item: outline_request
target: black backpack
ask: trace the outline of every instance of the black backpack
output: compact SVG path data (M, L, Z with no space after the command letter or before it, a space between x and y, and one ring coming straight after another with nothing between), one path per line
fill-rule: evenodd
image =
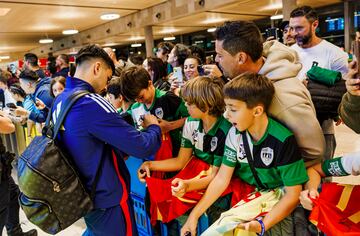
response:
M51 121L52 112L49 112L45 126L43 130L43 135L35 138L21 155L18 162L18 174L19 186L22 192L19 197L19 202L28 219L44 231L50 234L55 234L71 225L86 214L93 210L93 203L96 187L101 170L102 160L100 162L90 194L86 191L79 176L66 151L55 141L60 128L68 112L73 104L81 97L89 93L86 91L77 91L68 98L64 103L55 125Z

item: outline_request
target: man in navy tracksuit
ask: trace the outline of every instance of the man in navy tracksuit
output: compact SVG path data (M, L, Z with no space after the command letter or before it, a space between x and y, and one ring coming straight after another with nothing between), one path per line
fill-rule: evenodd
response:
M136 225L134 219L134 215L129 194L130 178L121 153L144 158L154 154L160 146L161 140L161 130L155 117L151 115L144 116L144 125L148 127L145 131L139 132L125 122L113 106L98 94L105 89L114 69L113 63L104 50L95 45L85 46L80 50L76 59L77 67L74 77L67 77L65 91L56 98L52 116L55 123L60 110L64 107L62 103L76 90L85 90L91 93L81 97L71 108L65 120L58 139L70 154L79 172L85 181L85 186L90 192L101 158L104 158L101 167L101 174L96 189L95 200L95 210L84 217L87 229L84 235L107 236L126 236L137 235Z

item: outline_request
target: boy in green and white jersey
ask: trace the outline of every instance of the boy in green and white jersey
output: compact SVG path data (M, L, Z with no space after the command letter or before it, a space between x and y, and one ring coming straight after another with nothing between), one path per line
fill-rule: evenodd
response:
M180 147L181 137L181 130L185 122L188 113L183 100L171 92L166 92L155 88L147 71L142 66L134 66L122 72L120 81L121 85L121 91L125 98L126 98L130 101L137 101L131 107L128 112L132 115L135 125L139 128L142 122L142 116L149 113L156 116L159 120L159 123L163 134L170 134L172 146L172 156L177 156ZM163 142L164 144L164 137Z
M252 232L261 233L268 231L273 231L272 227L290 215L297 205L302 186L308 179L304 163L302 159L293 134L286 128L276 121L268 117L266 113L274 94L274 88L272 82L262 75L249 73L243 74L229 82L224 89L226 108L226 117L233 125L228 134L225 145L224 157L219 171L208 187L204 196L193 210L181 231L181 236L189 232L194 236L198 219L209 206L219 197L229 184L232 177L237 177L249 184L255 185L259 189L265 190L284 187L285 193L276 205L266 215L263 220L251 219L247 222L238 225L239 228ZM251 169L250 163L254 169L254 173Z

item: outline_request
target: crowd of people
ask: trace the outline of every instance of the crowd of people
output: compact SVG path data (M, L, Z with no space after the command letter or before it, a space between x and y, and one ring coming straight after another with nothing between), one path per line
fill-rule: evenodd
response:
M38 57L31 53L25 54L23 71L14 70L2 71L0 78L0 100L3 106L11 109L10 114L0 113L0 133L11 133L13 128L7 117L20 117L20 123L27 125L27 136L31 137L32 126L38 126L39 131L49 115L55 124L64 103L75 91L84 90L90 92L75 103L69 112L57 139L72 157L72 162L84 181L84 186L90 191L99 167L102 171L96 186L93 211L84 217L87 228L83 235L138 235L130 193L130 175L137 174L138 178L147 185L147 209L155 232L160 221L170 227L177 221L182 229L170 234L195 235L200 216L207 212L210 226L202 235L220 235L231 232L241 236L244 231L266 235L309 235L311 228L307 218L314 205L314 199L319 198L319 186L324 176L360 175L360 153L349 153L334 158L335 146L334 124L344 123L356 132L360 133L360 80L357 68L357 57L348 65L348 54L315 34L320 20L312 7L305 6L292 10L289 22L283 22L283 41L264 40L258 28L253 22L245 21L226 22L215 31L215 62L211 62L200 48L166 42L159 43L152 57L144 59L132 55L128 60L118 60L111 48L102 48L97 45L89 45L82 48L76 57L76 72L69 71L69 56L62 54L56 58L57 70L48 75L37 65ZM335 111L319 117L316 102L319 96L307 88L313 81L306 75L315 65L324 70L339 72L346 93L338 99ZM19 204L9 204L10 199L16 199L19 191L11 177L2 177L0 201L0 235L5 224L9 235L36 235L36 230L23 234L18 221ZM127 170L125 162L128 156L146 159L139 169ZM320 96L324 100L334 98L331 91ZM360 234L359 220L351 230ZM9 181L14 187L14 195L9 189Z

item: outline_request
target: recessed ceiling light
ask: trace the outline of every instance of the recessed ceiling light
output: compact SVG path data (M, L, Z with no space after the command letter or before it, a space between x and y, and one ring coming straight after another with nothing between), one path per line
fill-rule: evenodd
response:
M103 20L112 20L120 18L120 15L115 13L110 13L108 14L104 14L99 17Z
M164 29L158 33L162 34L169 34L179 31L178 29L172 28L166 28Z
M279 15L274 15L269 18L272 20L274 20L283 19L283 15L281 14Z
M71 30L64 30L63 29L62 34L67 35L71 35L76 34L80 31L73 29L69 29Z
M4 16L8 14L8 12L12 9L8 8L0 8L0 16Z
M10 59L10 56L0 56L0 60L5 60Z
M43 39L41 39L40 38L39 43L44 44L52 43L53 41L53 39L47 38Z
M136 44L131 44L131 47L141 47L143 45L140 43L134 43Z
M207 29L207 32L215 32L216 30L216 28L211 28Z
M172 41L176 39L175 37L164 37L163 40L166 41Z

